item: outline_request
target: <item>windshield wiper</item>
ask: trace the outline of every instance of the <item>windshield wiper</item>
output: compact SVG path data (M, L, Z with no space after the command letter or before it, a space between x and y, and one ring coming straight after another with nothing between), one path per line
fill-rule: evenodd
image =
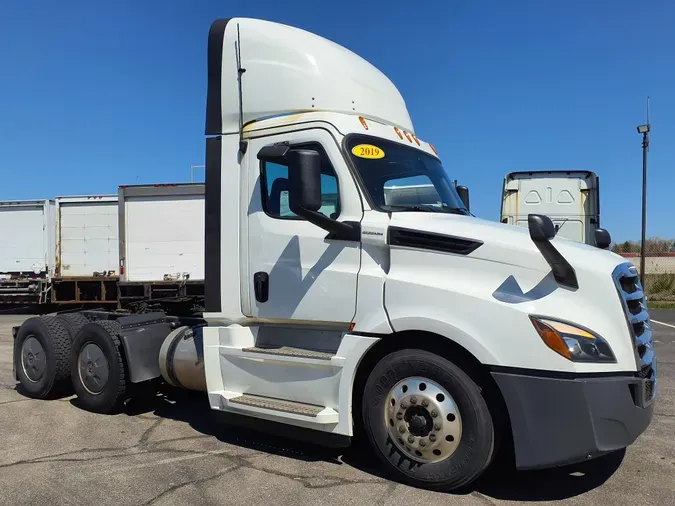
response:
M466 216L471 214L464 208L451 207L446 205L447 204L442 204L441 208L447 212L455 214L464 215Z
M387 208L391 209L411 211L428 212L438 212L434 209L439 209L441 208L436 208L424 207L416 205L412 205L408 206L404 205L387 205Z

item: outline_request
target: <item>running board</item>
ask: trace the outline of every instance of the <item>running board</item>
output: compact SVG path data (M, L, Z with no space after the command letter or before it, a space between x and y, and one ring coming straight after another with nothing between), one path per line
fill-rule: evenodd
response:
M238 411L271 416L278 418L291 418L296 420L307 421L318 424L337 424L339 420L339 416L338 412L331 408L285 400L247 394L239 394L232 392L222 392L221 394L224 406Z

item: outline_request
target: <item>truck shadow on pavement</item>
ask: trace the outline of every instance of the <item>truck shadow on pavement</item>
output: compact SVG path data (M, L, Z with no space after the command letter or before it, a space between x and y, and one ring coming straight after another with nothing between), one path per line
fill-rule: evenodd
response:
M187 423L192 429L203 435L211 436L226 444L253 451L259 451L307 462L322 462L338 465L346 465L383 480L387 480L374 456L365 444L355 443L345 447L347 440L342 437L334 437L270 422L210 410L205 394L177 390L163 385L160 392L153 396L144 396L140 402L131 402L124 412L130 416L151 413L158 417ZM624 449L593 460L574 465L539 471L516 471L509 457L499 459L482 477L469 487L453 494L460 495L481 495L496 499L518 501L549 501L567 499L587 492L600 486L612 476L621 464L625 455ZM77 406L77 398L70 401Z

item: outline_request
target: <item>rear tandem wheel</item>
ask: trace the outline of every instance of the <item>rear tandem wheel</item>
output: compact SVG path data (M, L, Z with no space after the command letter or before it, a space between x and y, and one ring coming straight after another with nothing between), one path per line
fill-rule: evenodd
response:
M123 355L120 338L121 332L121 325L115 321L103 320L88 323L81 328L73 342L71 358L71 373L73 386L80 402L84 408L90 411L100 413L113 413L119 411L128 397L129 386L127 369Z
M19 329L14 344L14 364L17 377L24 391L29 397L43 399L67 395L72 392L70 381L69 360L71 348L71 339L67 330L56 317L49 315L30 318L23 323Z

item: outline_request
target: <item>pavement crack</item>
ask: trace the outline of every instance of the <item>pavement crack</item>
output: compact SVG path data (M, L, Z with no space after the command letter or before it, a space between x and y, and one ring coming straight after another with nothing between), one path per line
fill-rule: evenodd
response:
M181 489L191 485L196 486L201 485L210 481L221 477L240 468L237 464L228 468L222 470L211 476L188 481L183 483L172 486L145 502L142 506L148 506L155 503L159 500Z
M87 462L111 458L116 458L124 456L129 454L108 455L108 452L122 452L130 450L135 447L127 447L125 448L107 448L89 449L85 448L56 454L37 457L30 459L26 459L4 464L0 464L0 469L8 468L21 465L28 465L52 462ZM77 458L73 456L89 452L94 453L93 456L86 458ZM100 454L106 453L105 456Z
M345 485L364 484L375 484L386 483L386 480L377 478L375 479L349 479L341 477L326 475L322 475L318 477L283 472L279 470L274 470L262 468L254 465L246 459L253 456L242 457L232 456L230 458L242 467L262 472L266 474L289 479L299 483L306 489L326 489ZM322 483L316 483L317 478Z
M0 402L0 406L15 403L26 402L34 400L35 399L28 398L25 398L21 399L17 399L6 401Z
M394 482L391 482L387 487L383 496L377 503L379 505L385 505L387 500L392 497L395 491L399 484Z
M165 418L157 418L154 422L141 436L139 440L138 447L142 449L148 446L149 439L153 433L165 420Z
M659 416L673 418L675 418L675 414L659 413L655 412L654 415Z

